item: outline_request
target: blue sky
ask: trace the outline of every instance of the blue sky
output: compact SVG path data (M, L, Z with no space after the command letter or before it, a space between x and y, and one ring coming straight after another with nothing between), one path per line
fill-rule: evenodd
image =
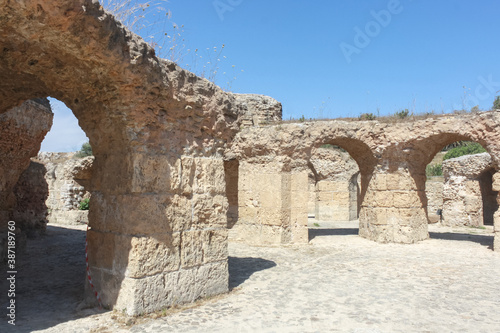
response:
M259 0L170 0L162 6L171 11L171 18L154 25L155 29L135 27L147 41L155 33L154 40L163 45L159 38L164 30L172 37L177 30L182 35L175 41L182 57L179 64L207 77L216 68L215 82L222 87L238 93L254 93L268 95L283 103L283 118L323 118L356 117L363 113L389 115L406 108L415 113L435 112L444 113L477 105L483 110L489 109L500 88L500 67L498 61L500 52L498 16L500 2L491 0L479 1L421 0L351 1ZM56 138L42 145L42 150L65 151L77 149L85 139L75 131L73 140L65 136L64 145L58 145ZM51 136L60 137L57 131L70 129L70 111L56 108L55 125ZM155 22L157 16L150 15L143 22ZM167 56L168 46L159 51ZM178 29L171 28L174 23L178 25ZM60 120L65 123L61 126L57 125Z

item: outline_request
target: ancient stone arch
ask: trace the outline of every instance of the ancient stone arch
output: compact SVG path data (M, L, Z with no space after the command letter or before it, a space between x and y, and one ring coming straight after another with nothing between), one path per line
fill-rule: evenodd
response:
M252 164L254 169L274 168L275 178L280 174L290 171L294 166L307 163L309 147L326 143L334 144L346 149L358 163L362 177L362 199L360 211L360 236L380 242L412 243L428 238L427 225L427 201L425 193L425 168L437 152L446 145L459 140L468 140L480 142L488 151L498 169L500 154L499 138L500 132L500 112L484 112L483 113L462 115L449 115L419 120L410 119L404 122L389 121L385 122L373 121L331 121L281 125L249 130L238 133L231 149L233 154L240 160L240 165ZM282 230L293 230L292 226L281 223ZM266 223L276 225L280 221L274 220ZM247 224L252 224L251 217Z
M153 49L109 15L93 0L0 0L0 113L4 113L29 99L54 96L72 109L90 140L95 156L90 190L92 197L89 219L89 260L94 282L105 304L134 315L226 291L228 287L227 252L228 204L224 161L238 161L238 222L248 241L264 243L307 243L307 166L312 148L327 143L343 147L358 163L361 174L360 236L380 242L411 243L428 238L425 193L425 166L443 145L466 138L484 144L497 167L500 156L500 112L445 116L404 122L354 121L334 121L266 126L281 109L267 98L260 105L257 96L232 95L170 62L156 57ZM262 117L253 117L250 108L262 108ZM33 113L33 119L48 119L41 113ZM5 227L7 214L2 213L0 224ZM500 188L500 179L494 178L494 188ZM265 126L241 129L248 124ZM6 174L8 166L2 165L2 174ZM495 214L495 225L499 225L500 219Z
M94 170L91 186L92 197L89 221L89 260L94 282L104 303L132 314L152 311L172 304L190 301L227 290L227 244L226 217L227 201L225 195L222 153L228 140L239 128L237 103L231 94L227 94L211 83L179 68L173 63L157 58L153 49L104 11L96 1L86 0L67 1L63 0L40 1L2 0L0 4L0 112L4 112L28 99L52 96L64 102L74 113L89 138L95 155Z

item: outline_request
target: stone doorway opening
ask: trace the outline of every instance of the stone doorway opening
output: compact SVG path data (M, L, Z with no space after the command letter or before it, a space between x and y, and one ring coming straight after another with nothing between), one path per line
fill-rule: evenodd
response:
M360 171L357 163L345 149L337 145L331 144L324 144L313 148L308 164L309 169L308 176L308 217L309 239L311 240L318 236L329 235L357 235L359 231L359 216L361 185Z

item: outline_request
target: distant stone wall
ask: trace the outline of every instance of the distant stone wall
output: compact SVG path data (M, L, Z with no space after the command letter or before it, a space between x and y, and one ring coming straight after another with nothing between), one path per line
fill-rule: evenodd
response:
M443 162L443 172L445 181L443 189L443 217L442 224L450 226L481 226L485 224L493 225L493 216L498 207L496 200L497 192L492 190L492 179L494 172L494 165L490 155L486 153L469 155L447 160Z
M314 189L315 195L314 209L315 219L322 221L346 221L358 219L358 203L359 189L358 180L359 168L355 161L350 157L349 153L337 148L318 148L313 150L310 161L310 165L312 169L316 181Z
M88 223L88 211L78 209L83 199L91 197L88 188L91 177L91 170L93 157L77 158L74 153L54 153L40 152L36 161L44 165L46 170L45 179L48 189L49 194L46 203L48 214L47 219L49 223L58 224L73 224Z

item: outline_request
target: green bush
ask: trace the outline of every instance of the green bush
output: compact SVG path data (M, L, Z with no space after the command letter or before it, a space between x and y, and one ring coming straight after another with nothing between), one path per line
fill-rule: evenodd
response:
M359 116L359 120L375 120L376 118L376 116L374 114L370 113L364 113Z
M443 160L445 160L462 156L466 155L470 155L482 153L487 151L478 143L476 142L463 142L460 146L453 148L448 151L443 158Z
M89 203L90 199L88 198L86 198L81 201L79 206L79 210L89 210Z
M427 177L438 176L442 176L443 174L442 169L442 165L440 164L433 164L435 165L428 164L426 168L426 175Z
M409 110L408 109L404 109L404 110L399 111L395 113L395 116L398 118L402 119L407 118L410 114Z
M496 97L493 104L493 109L500 109L500 96L496 96Z
M80 150L74 155L77 157L81 158L89 156L93 156L92 148L89 142L87 142L83 144Z

